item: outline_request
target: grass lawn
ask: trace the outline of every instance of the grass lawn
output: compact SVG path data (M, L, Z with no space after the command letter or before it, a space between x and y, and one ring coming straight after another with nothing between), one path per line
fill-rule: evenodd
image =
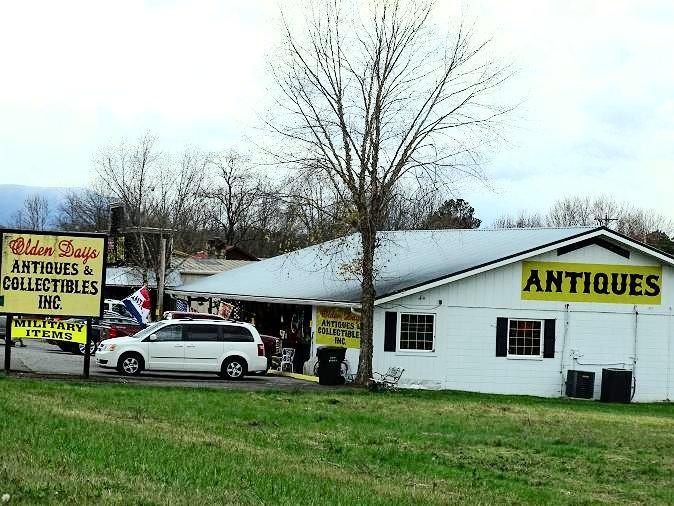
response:
M585 503L592 502L635 503L674 503L674 405L606 405L590 402L495 396L450 392L403 392L396 394L374 394L349 390L332 393L248 392L37 381L2 377L0 381L0 494L10 493L10 504L62 503L121 504L399 504Z

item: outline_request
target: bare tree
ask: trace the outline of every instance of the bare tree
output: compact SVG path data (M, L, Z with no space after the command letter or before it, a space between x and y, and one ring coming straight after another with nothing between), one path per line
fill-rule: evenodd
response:
M440 192L459 177L482 178L479 153L496 135L495 125L512 108L497 106L493 96L511 75L510 67L500 64L489 54L490 41L477 41L473 28L462 25L452 34L441 34L432 20L432 3L384 0L368 4L336 0L332 2L318 2L306 7L301 27L292 26L287 16L283 18L284 41L271 69L279 86L278 117L269 120L269 126L284 140L271 150L278 163L289 165L304 174L319 174L329 182L336 198L344 207L347 224L360 233L361 325L361 347L357 381L364 383L372 373L372 341L375 288L374 259L378 242L377 231L381 230L393 197L417 185Z
M108 227L109 209L109 199L99 192L93 189L84 189L80 190L71 190L65 196L59 207L59 212L56 222L59 229L64 230L79 231L102 232L107 231Z
M540 214L533 212L520 211L516 216L508 215L503 215L497 218L492 224L493 228L537 228L545 226L545 220Z
M198 245L203 246L203 232L206 219L203 203L203 189L206 158L197 150L187 148L178 158L159 151L157 138L147 132L132 144L121 143L102 147L94 158L96 173L95 185L110 200L121 203L125 210L127 221L127 232L134 242L134 247L125 248L126 262L137 268L143 279L147 281L148 272L158 273L160 268L159 237L170 237L174 241L168 252L173 248L191 251Z
M258 202L266 192L272 193L271 188L267 187L263 175L255 170L249 159L234 150L230 150L222 153L216 153L209 156L208 165L210 169L214 174L214 182L204 194L211 202L211 217L217 229L221 231L223 240L230 244L239 245L249 239L249 234L259 218L255 213Z
M24 200L22 208L13 214L13 227L38 231L47 229L50 219L50 209L48 200L45 197L38 194L34 194L29 196Z

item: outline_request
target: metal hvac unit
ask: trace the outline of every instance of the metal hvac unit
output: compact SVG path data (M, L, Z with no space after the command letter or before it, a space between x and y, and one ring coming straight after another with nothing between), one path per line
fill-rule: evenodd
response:
M630 403L632 396L632 371L627 369L605 368L602 371L601 398L601 402L613 402Z
M566 396L574 398L593 399L594 391L595 373L593 372L573 370L567 370L566 391Z

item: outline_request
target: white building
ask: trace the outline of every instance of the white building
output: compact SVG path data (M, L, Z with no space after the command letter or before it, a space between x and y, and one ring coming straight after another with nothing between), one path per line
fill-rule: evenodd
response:
M392 366L405 368L402 386L545 396L562 396L568 369L595 372L594 398L599 397L603 367L632 369L635 381L634 401L670 401L674 387L674 359L672 306L674 302L674 258L605 228L553 228L535 229L411 231L381 233L381 245L377 254L378 277L374 332L373 370L384 371ZM339 343L358 345L349 322L349 313L358 312L359 282L344 275L344 266L357 255L358 236L351 237L272 258L180 287L178 293L223 296L234 299L313 306L314 346L326 343L326 327ZM341 307L344 323L323 324L322 312ZM347 360L356 366L358 349L348 349Z

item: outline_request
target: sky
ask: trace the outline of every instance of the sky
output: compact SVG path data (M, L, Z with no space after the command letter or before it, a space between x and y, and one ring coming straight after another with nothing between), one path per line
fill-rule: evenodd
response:
M260 116L269 105L271 84L265 64L277 41L277 1L192 1L172 0L96 2L86 1L0 1L0 45L4 48L0 86L0 183L42 186L84 186L90 176L92 156L99 146L124 139L132 140L148 129L160 138L162 149L178 151L188 144L211 150L240 147L256 132ZM499 55L513 62L519 71L506 93L521 104L504 143L488 155L485 165L489 185L473 184L458 188L456 196L468 199L486 224L505 212L544 211L555 199L568 195L609 195L674 218L673 178L674 158L674 68L670 51L674 44L674 2L566 1L516 1L482 0L456 2L440 0L434 20L446 24L459 11L476 22L481 32L493 37Z

